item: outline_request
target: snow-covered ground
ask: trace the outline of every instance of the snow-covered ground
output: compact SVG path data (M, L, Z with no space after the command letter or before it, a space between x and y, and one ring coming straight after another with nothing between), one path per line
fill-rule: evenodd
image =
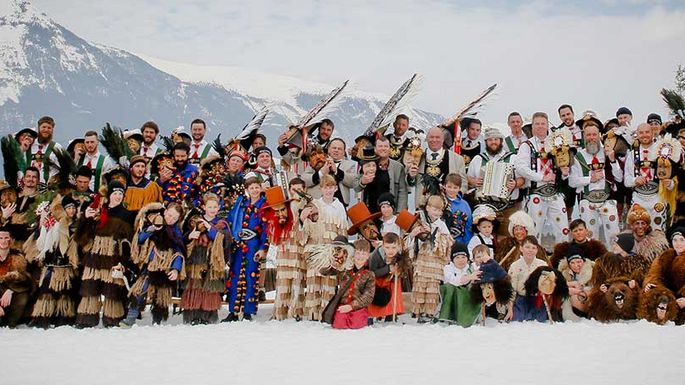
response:
M168 325L152 327L148 313L142 323L130 329L103 329L81 330L65 327L46 331L24 328L14 330L0 329L0 384L273 384L456 384L684 384L685 358L682 352L685 327L657 326L643 321L605 325L590 321L550 325L537 323L486 325L466 329L456 326L420 325L405 317L405 325L377 325L357 331L332 330L329 326L312 322L268 321L271 305L260 306L257 321L194 327L181 325L180 316L173 316Z

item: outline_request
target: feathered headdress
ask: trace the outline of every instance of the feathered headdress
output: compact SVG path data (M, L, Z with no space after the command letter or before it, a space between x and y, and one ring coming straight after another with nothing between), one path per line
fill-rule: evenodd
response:
M314 127L318 128L317 124L331 115L339 106L349 81L347 80L331 91L294 124L290 124L287 133L288 137L286 141L288 147L301 149L304 154L307 150L307 144L309 135L315 130Z
M468 117L474 118L484 105L483 101L489 96L490 96L498 84L495 83L483 91L475 98L457 112L437 126L450 129L454 139L454 151L460 153L461 149L461 145L460 138L461 140L460 121Z
M247 153L257 135L269 112L269 108L265 105L256 113L250 121L246 124L238 135L228 142L225 148L224 154L229 155L234 151L240 151ZM217 146L221 146L221 143L218 137L214 144L215 148L221 154L217 148Z
M351 150L352 160L359 160L365 147L373 146L374 141L377 137L382 136L385 131L394 120L397 114L406 107L416 95L422 78L417 74L413 74L411 78L403 83L390 99L386 103L363 134L355 140L355 144Z
M127 140L125 139L121 129L111 126L110 123L106 123L105 127L103 127L100 137L100 142L103 146L110 157L116 162L120 162L124 159L128 159L134 155L130 148L129 148Z
M13 135L8 135L0 139L0 148L3 156L4 164L3 162L4 173L7 183L15 187L18 187L18 173L26 168L26 159L23 155L19 146L19 144Z
M672 116L672 120L666 123L666 131L675 136L682 130L685 129L685 102L682 95L675 91L674 90L662 89L661 94L663 99L669 108Z

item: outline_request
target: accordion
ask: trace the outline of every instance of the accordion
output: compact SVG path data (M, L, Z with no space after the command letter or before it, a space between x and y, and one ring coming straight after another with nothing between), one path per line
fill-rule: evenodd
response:
M483 183L479 198L482 199L495 201L508 202L510 197L510 192L507 186L507 182L514 179L514 165L507 163L490 161L485 167L484 172Z

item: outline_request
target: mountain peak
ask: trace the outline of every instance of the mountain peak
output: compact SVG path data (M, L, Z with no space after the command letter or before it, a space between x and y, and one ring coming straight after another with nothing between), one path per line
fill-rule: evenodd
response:
M25 23L37 22L43 24L49 24L53 21L49 17L39 11L27 0L7 0L9 1L0 2L0 25L24 24Z

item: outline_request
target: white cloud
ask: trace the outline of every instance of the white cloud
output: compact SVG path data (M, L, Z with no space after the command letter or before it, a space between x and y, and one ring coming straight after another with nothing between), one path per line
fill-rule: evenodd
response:
M658 94L659 88L672 86L674 68L685 59L680 46L685 35L684 11L656 6L641 14L602 15L591 9L581 14L567 12L548 1L536 1L520 7L502 6L489 9L460 6L439 1L400 0L391 2L340 1L305 2L292 0L235 2L214 1L170 3L159 0L145 1L123 0L116 2L70 1L61 1L34 0L34 5L85 39L176 62L247 67L334 85L350 77L363 89L390 94L413 72L422 73L425 79L422 93L417 99L418 107L448 115L490 83L499 82L498 98L490 102L483 115L484 121L502 121L512 109L527 114L541 109L554 116L558 105L571 102L577 111L593 107L603 120L611 117L620 105L628 105L640 121L651 111L666 113Z

